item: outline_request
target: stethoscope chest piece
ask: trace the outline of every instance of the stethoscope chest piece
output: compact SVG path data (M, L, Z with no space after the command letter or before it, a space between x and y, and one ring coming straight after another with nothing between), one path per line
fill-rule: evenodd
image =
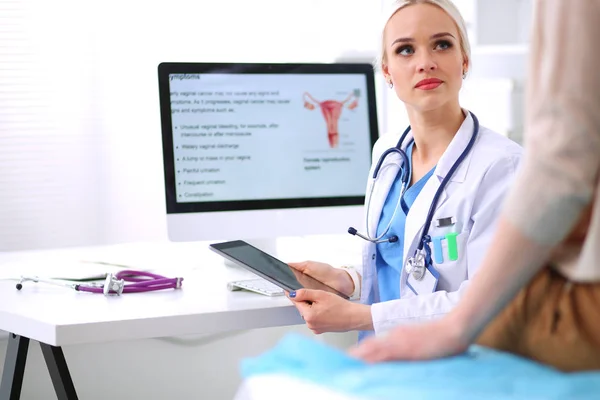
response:
M426 267L425 257L423 253L418 250L414 256L409 258L406 264L405 269L408 274L412 274L413 278L419 281L422 280L425 275L425 271Z
M123 279L119 279L111 273L108 273L106 277L105 282L103 286L103 295L107 296L112 293L116 293L117 295L121 295L124 290L125 282Z

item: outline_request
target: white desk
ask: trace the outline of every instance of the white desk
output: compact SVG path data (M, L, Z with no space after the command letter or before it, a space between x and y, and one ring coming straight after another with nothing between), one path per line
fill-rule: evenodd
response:
M299 324L304 322L286 297L269 297L246 292L229 292L225 285L230 280L256 277L250 273L239 269L224 266L222 258L208 249L206 243L152 243L46 251L0 254L0 278L16 278L22 274L47 276L68 271L64 266L75 265L79 268L78 260L96 260L131 265L133 269L148 269L168 277L183 276L182 289L108 297L41 283L26 282L21 291L15 290L16 280L0 280L0 330L11 332L0 389L0 400L19 399L29 342L34 339L40 343L57 394L59 399L76 399L77 395L66 364L61 346L69 345L220 332ZM349 244L347 239L323 238L291 238L278 241L278 257L285 261L312 259L344 263L355 261L359 255L351 251L360 248L356 242ZM94 270L106 270L110 267L94 266Z

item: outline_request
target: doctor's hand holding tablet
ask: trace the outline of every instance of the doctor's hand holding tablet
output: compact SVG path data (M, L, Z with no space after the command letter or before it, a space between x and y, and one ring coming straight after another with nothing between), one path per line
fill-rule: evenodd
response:
M303 261L305 262L293 263L288 263L289 266L300 273L308 275L331 287L332 287L349 296L353 295L354 289L354 283L349 274L343 270L334 268L330 265L325 263L312 261Z
M293 300L310 329L318 333L333 331L344 331L350 329L370 329L370 313L367 306L347 301L355 297L358 291L355 286L355 282L360 287L357 275L353 279L350 274L341 269L336 269L327 264L315 262L307 262L288 265L263 251L241 240L232 241L210 244L209 248L222 256L265 279L285 290L289 298Z
M234 240L225 242L209 244L209 248L229 260L263 278L287 292L293 295L299 289L319 290L321 292L331 294L346 300L350 297L344 292L349 287L346 285L337 285L341 281L335 274L321 275L318 279L312 276L290 266L280 260L242 240Z
M337 269L327 264L314 262L294 263L289 265L348 294L348 299L318 290L299 290L287 294L314 333L359 330L359 341L370 335L384 333L397 326L439 318L450 312L459 301L472 278L476 274L486 250L490 246L503 200L514 179L522 157L522 148L510 139L489 129L471 112L459 104L459 91L471 65L470 47L464 21L455 5L449 0L403 0L394 2L382 29L382 42L379 66L389 87L405 105L410 124L404 132L391 132L380 136L372 151L372 164L367 176L364 223L361 227L350 227L348 231L362 241L362 263L352 268Z
M304 288L288 293L288 298L293 301L309 329L318 334L328 332L342 332L350 330L372 330L370 309L367 305L349 301L329 293L318 290ZM357 276L353 278L351 269L341 268L335 268L328 264L314 261L306 261L298 263L289 263L288 265L300 273L311 276L347 295L351 301L360 294L360 283Z

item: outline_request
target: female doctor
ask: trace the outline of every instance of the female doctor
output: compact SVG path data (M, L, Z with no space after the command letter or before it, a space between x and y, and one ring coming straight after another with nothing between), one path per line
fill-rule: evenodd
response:
M405 105L410 123L406 131L387 134L380 137L373 148L373 164L369 173L365 204L366 216L364 230L350 231L363 238L362 268L343 267L335 268L328 264L310 261L290 263L291 267L308 274L360 302L346 300L329 292L303 289L288 294L311 330L315 333L359 330L361 338L371 333L382 333L397 325L438 318L449 312L456 304L479 266L492 237L503 199L514 177L522 155L521 147L507 138L480 125L475 115L459 105L459 90L470 66L470 49L463 18L450 0L404 0L395 2L383 29L383 46L380 66L387 83Z

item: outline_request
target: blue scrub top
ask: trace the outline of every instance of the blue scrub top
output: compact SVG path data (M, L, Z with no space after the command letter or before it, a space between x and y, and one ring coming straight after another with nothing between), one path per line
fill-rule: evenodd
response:
M412 205L420 192L434 172L435 166L416 183L408 188L405 192L389 230L384 238L388 238L394 235L398 236L398 241L393 243L386 242L377 244L376 267L379 293L379 302L400 299L400 280L403 264L404 237L406 217ZM400 195L401 181L399 172L391 187L381 212L376 234L378 238L384 230L392 217ZM409 162L409 176L412 176L412 159L413 141L406 150ZM374 331L358 331L358 338L359 342L372 335ZM373 301L372 294L366 303L370 305Z
M404 237L406 217L412 205L420 192L434 172L435 166L417 182L406 190L388 232L385 237L388 238L394 235L398 236L398 241L393 243L386 242L377 244L377 250L376 267L380 302L398 299L400 298L400 277L403 264ZM391 187L381 213L377 229L377 238L384 231L392 217L400 196L401 185L400 172ZM407 154L409 162L409 176L412 176L412 153L414 142L407 147Z

